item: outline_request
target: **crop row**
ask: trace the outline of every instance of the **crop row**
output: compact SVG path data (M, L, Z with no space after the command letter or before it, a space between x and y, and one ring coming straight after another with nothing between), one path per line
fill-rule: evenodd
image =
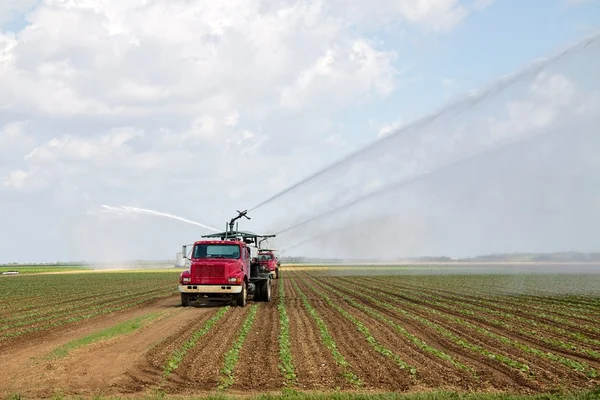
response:
M172 295L172 290L163 290L162 292L143 294L133 298L129 297L123 298L113 302L96 306L92 306L83 309L81 313L73 315L68 315L61 319L49 318L44 319L49 321L33 326L22 327L11 330L0 335L0 343L9 339L36 332L44 331L53 328L77 322L101 315L105 315L149 302L156 299L167 297Z
M571 336L574 340L593 345L599 345L600 341L590 338L579 332L571 332L561 328L507 312L463 302L458 298L441 297L430 294L425 296L423 293L411 294L416 292L407 290L403 287L392 283L377 282L377 286L388 288L400 297L429 304L443 310L459 313L475 320L502 328L508 331L514 332L533 339L538 339L553 347L577 353L591 358L600 359L600 353L592 349L563 340L559 340L546 336L555 334ZM514 320L532 328L516 327L511 325L505 320ZM503 319L495 319L491 315L499 316ZM501 310L506 308L498 306Z
M303 305L318 327L320 332L322 341L325 346L331 353L337 365L344 370L343 375L353 386L362 386L363 383L354 372L352 372L350 364L348 362L338 349L333 338L330 333L325 323L321 317L310 303L306 295L300 289L295 281L291 281L294 289L299 296Z
M371 333L369 329L359 320L346 310L336 304L323 292L306 282L305 282L308 287L321 298L331 307L337 311L348 320L355 325L358 331L362 333L367 343L376 351L384 356L393 360L401 369L405 369L413 375L417 375L417 369L406 362L399 356L392 351L381 344L377 340ZM420 344L426 346L425 342Z
M550 319L554 322L560 323L563 319L559 317L575 318L587 321L594 322L596 315L600 312L600 308L579 308L575 304L558 302L554 298L532 299L527 299L522 296L518 297L512 296L502 296L501 298L503 307L514 309L518 309L524 314ZM471 302L479 304L497 304L498 300L498 296L490 296L489 292L481 291L481 289L469 289L468 295L458 291L445 289L439 284L424 283L414 284L410 280L402 279L382 279L378 278L373 280L400 284L404 287L417 292L431 293L451 297L459 297L465 302ZM571 323L571 321L565 321L565 323Z
M529 371L529 366L504 355L490 351L459 336L440 325L426 319L416 314L411 313L402 308L393 305L387 302L365 294L365 290L361 290L360 297L369 301L373 304L398 313L412 320L432 329L457 345L467 350L491 359L498 361L525 373ZM360 303L353 297L345 293L335 289L336 285L331 282L325 287L346 301L352 306L362 310L373 316L394 327L402 334L409 337L417 346L423 350L433 354L459 368L470 372L475 373L472 368L456 361L441 350L429 346L391 319L376 311L372 308Z
M544 359L546 359L557 362L577 372L582 372L588 377L593 378L597 376L597 372L595 368L582 361L570 358L534 347L476 325L459 317L436 310L436 309L405 300L396 295L380 291L363 284L359 289L364 293L370 293L377 297L382 298L387 302L404 306L398 309L406 310L407 308L420 310L430 315L434 315L442 319L453 322L461 326L493 339L498 342ZM345 283L358 288L355 284L345 282Z

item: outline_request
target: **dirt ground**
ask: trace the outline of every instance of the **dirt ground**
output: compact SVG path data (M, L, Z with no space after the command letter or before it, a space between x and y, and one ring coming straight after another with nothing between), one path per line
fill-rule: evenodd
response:
M275 280L272 302L257 303L259 308L253 325L240 351L233 384L228 393L278 392L290 385L280 372L278 286L283 283L286 299L284 304L288 314L292 356L297 376L296 390L343 390L369 392L411 392L440 389L462 391L529 393L547 392L562 387L580 389L591 388L599 384L598 379L573 370L563 363L522 351L506 343L500 343L476 331L469 331L435 314L421 314L475 346L485 348L527 364L536 375L525 373L495 359L459 345L400 313L383 308L349 286L342 292L401 326L411 335L470 368L472 372L459 369L447 360L421 348L388 324L347 303L333 291L316 286L314 278L301 271L291 272L282 280ZM179 296L174 296L65 327L37 333L0 346L0 396L49 397L56 393L71 395L120 395L133 396L161 392L179 394L215 393L226 353L235 341L250 308L233 307L188 351L176 371L165 380L162 375L163 368L170 356L222 308L218 307L180 307ZM47 355L61 345L128 320L161 311L161 317L128 334L79 348L63 359L46 359ZM362 385L356 388L344 375L344 370L335 359L323 339L323 332L303 304L298 290L302 291L324 323L338 350L349 364L349 370L361 379ZM365 326L378 344L418 370L414 377L378 350L351 321L324 301L313 288L318 288ZM585 362L592 368L600 371L600 362L596 356L577 357L565 350L561 352L543 342L531 340L504 332L510 338L542 351ZM480 315L459 316L501 334L497 328L487 325ZM595 352L600 352L598 335L588 332L592 342L586 347ZM424 305L416 302L407 311L418 313ZM344 279L330 278L337 288L344 288ZM381 289L381 299L393 291L387 286Z

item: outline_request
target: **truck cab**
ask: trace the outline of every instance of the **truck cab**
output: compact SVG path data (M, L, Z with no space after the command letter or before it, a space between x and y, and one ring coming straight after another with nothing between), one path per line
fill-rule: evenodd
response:
M260 264L265 266L271 275L273 279L278 279L279 275L279 261L278 259L272 250L266 250L260 249L258 255L258 260Z
M246 305L251 262L251 252L246 243L239 241L206 240L194 242L191 253L189 270L183 271L180 276L179 290L182 296L182 305L187 306L193 300L201 296L206 299L219 300L235 299L236 303L241 306Z
M264 237L272 237L276 235L258 235L253 233L230 229L223 232L203 236L204 239L182 247L183 258L189 259L189 268L180 274L178 290L181 294L181 304L185 307L190 306L193 301L199 301L204 303L217 302L235 302L238 306L245 307L249 296L255 301L271 301L271 275L268 265L262 264L259 260L258 239ZM188 246L192 247L188 257Z

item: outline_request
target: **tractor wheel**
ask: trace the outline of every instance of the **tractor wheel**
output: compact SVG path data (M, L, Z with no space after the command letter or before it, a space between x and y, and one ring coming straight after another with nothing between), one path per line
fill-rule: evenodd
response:
M247 288L245 280L242 284L242 290L236 297L236 301L237 305L241 307L245 307L247 303Z
M186 293L181 293L181 303L182 307L186 307L190 306L191 301L190 300L190 296Z

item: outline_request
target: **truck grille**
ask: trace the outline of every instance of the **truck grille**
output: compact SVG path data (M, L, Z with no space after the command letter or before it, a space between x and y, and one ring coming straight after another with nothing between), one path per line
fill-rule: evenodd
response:
M213 266L209 265L207 266L203 266L195 269L195 277L202 278L220 278L225 277L225 270L224 266Z

